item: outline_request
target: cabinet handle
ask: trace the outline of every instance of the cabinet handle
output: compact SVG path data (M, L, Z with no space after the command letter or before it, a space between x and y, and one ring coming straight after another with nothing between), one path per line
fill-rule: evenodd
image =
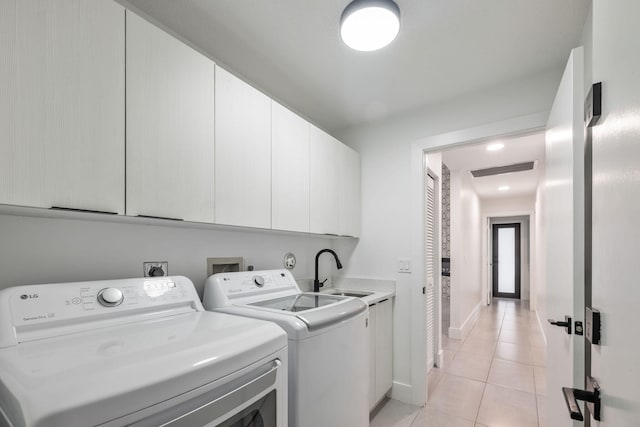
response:
M117 212L105 211L93 210L76 208L72 208L56 206L53 206L49 209L54 210L66 211L75 212L90 213L101 214L114 215L118 215Z
M136 216L142 218L157 219L175 221L184 221L183 219L179 218L166 217L149 215L144 215L140 214Z
M382 303L388 301L388 298L386 298L382 300L377 303Z
M375 303L371 304L369 304L369 307L375 306L377 304Z

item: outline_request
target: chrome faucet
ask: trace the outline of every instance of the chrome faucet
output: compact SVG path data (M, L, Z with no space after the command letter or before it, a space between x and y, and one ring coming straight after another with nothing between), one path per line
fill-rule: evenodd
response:
M321 283L318 276L318 261L321 254L327 252L333 255L334 259L335 258L337 269L342 269L343 267L336 253L331 249L322 249L316 254L315 261L315 271L314 288L313 292L319 292L320 287L324 286L324 283L327 279Z

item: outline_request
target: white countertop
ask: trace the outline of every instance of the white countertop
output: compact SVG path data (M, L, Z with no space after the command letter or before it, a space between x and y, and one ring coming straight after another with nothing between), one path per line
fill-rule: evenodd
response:
M336 291L347 292L372 292L372 294L360 298L367 304L370 305L377 303L385 299L389 299L395 297L395 292L390 290L377 290L353 289L342 287L338 287L334 288L328 288L321 291L321 293L325 293L330 294Z

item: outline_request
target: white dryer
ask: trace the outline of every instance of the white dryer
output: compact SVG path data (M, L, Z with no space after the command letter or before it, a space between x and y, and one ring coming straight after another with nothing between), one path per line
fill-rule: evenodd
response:
M170 277L22 286L0 290L0 425L46 427L101 426L268 426L285 427L287 423L286 333L273 323L204 311L191 280L177 276Z
M206 309L276 322L287 332L289 341L289 426L296 427L365 427L369 425L368 397L368 306L359 299L322 294L301 292L294 278L288 270L271 270L265 271L222 273L210 276L206 283L203 302Z

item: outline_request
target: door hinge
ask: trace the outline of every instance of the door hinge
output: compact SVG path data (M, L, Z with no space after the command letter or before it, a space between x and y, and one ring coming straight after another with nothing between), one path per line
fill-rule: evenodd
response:
M426 287L423 286L422 289L422 294L426 294Z

